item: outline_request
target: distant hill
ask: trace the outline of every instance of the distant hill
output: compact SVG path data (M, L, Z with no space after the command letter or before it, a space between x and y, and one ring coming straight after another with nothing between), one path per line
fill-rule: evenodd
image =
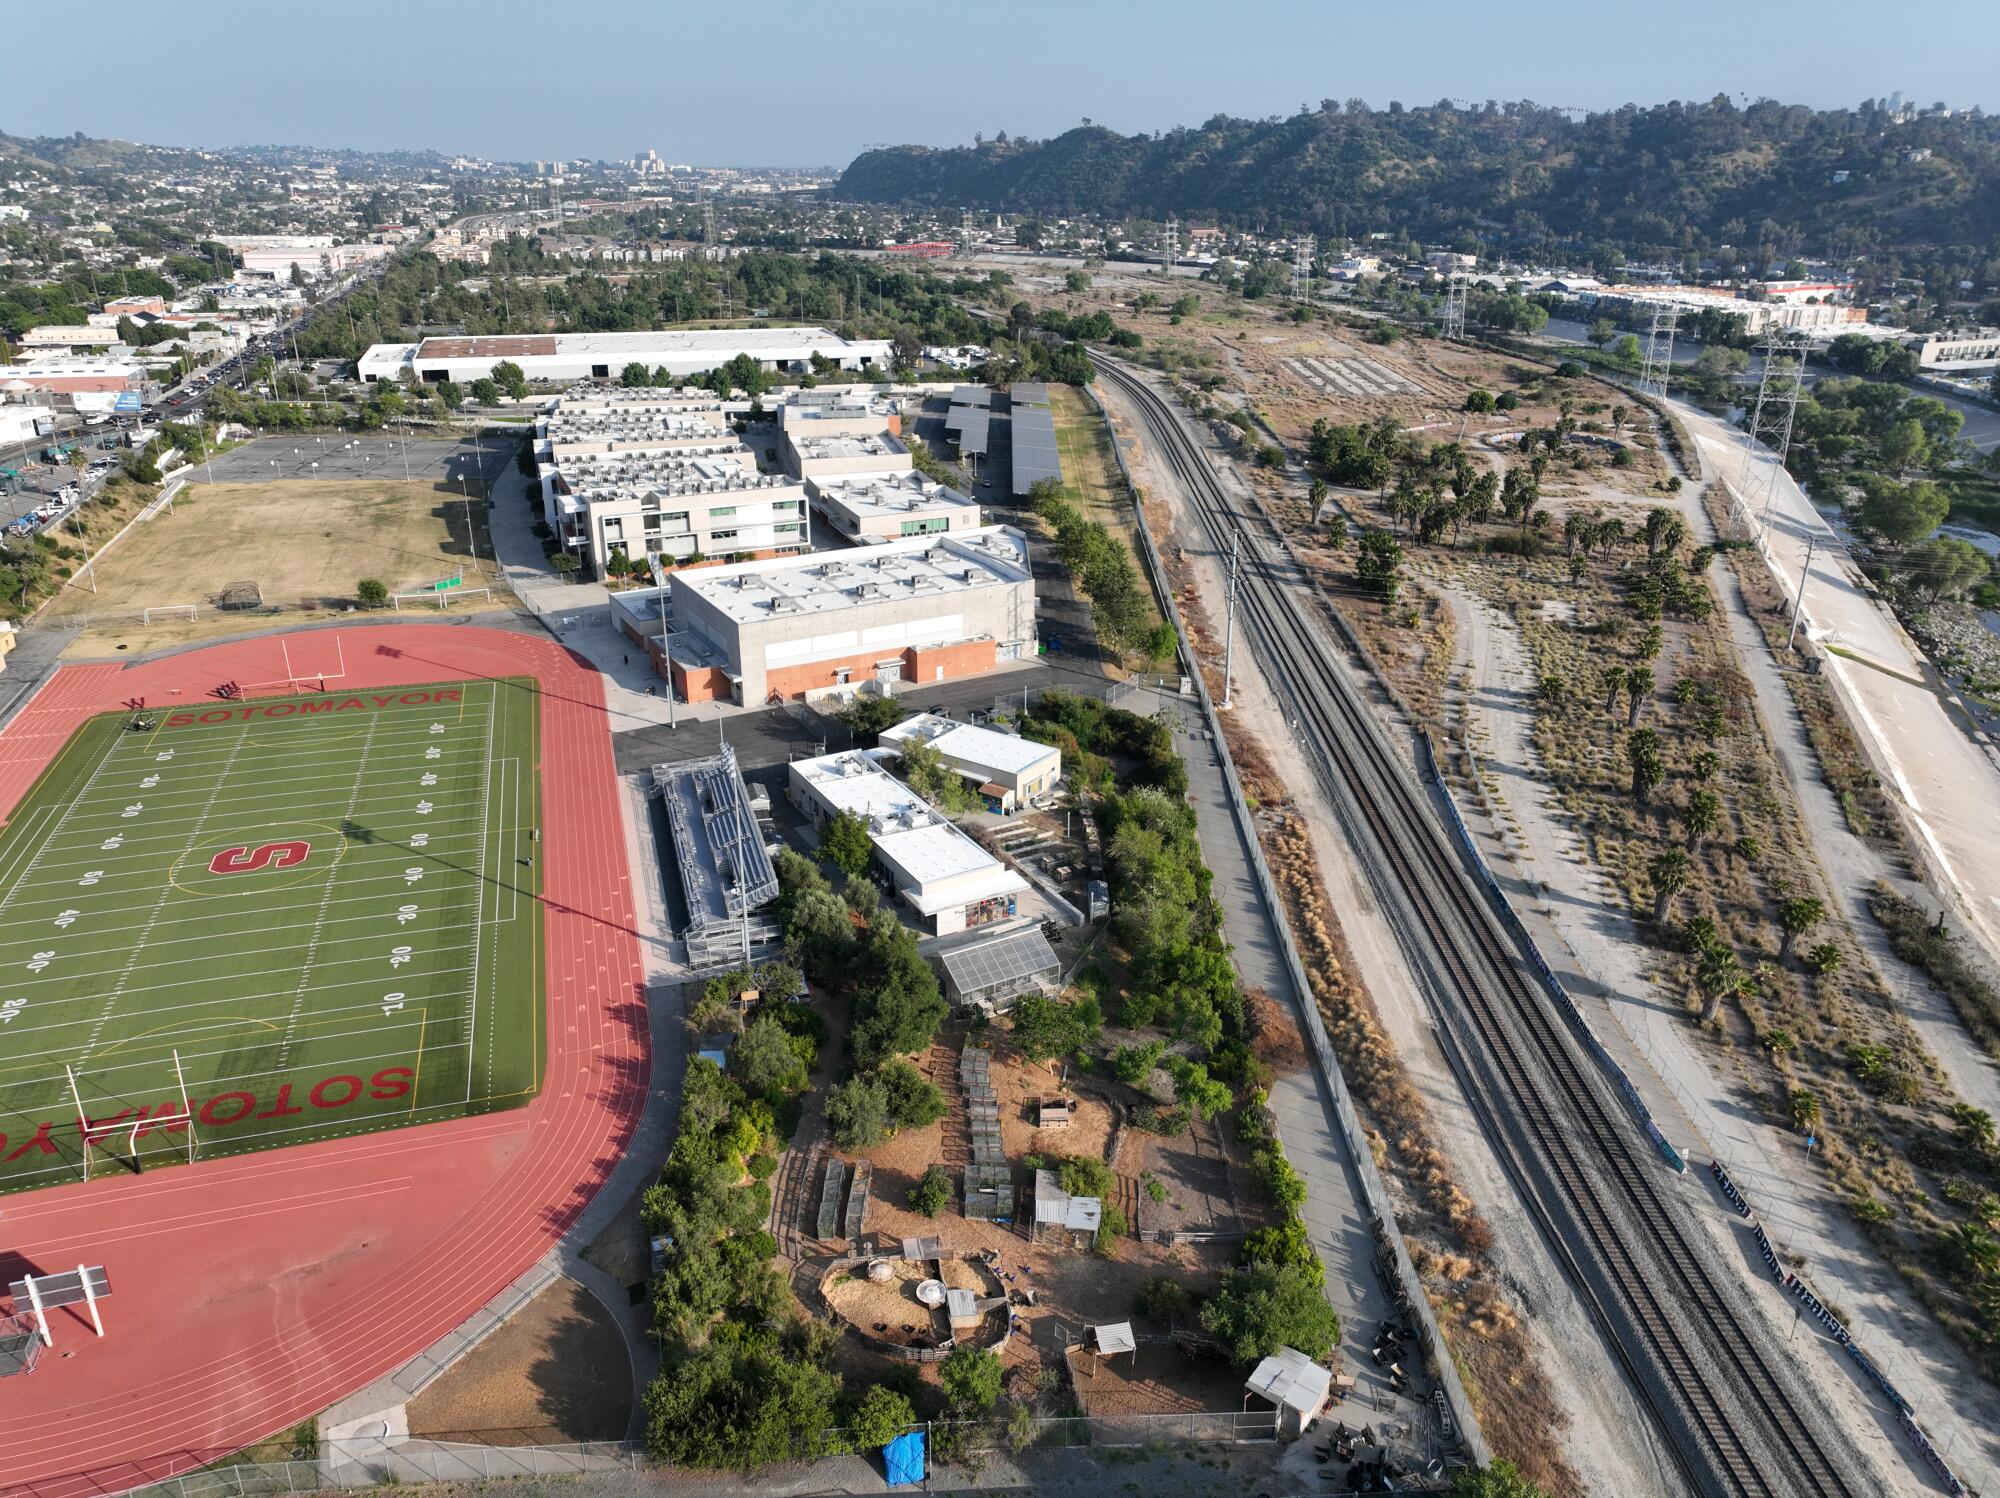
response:
M1824 112L1766 101L1741 109L1720 96L1709 103L1630 107L1581 117L1528 103L1371 110L1357 100L1266 121L1222 117L1155 136L1126 136L1090 125L1042 142L998 139L967 148L891 147L864 152L843 173L836 195L858 201L990 208L1031 215L1099 214L1206 221L1261 231L1310 230L1324 235L1389 230L1432 240L1495 240L1524 247L1563 241L1639 255L1677 257L1726 245L1778 254L1926 253L1950 245L1991 263L1985 279L2000 277L2000 120L1975 113L1897 120L1879 106Z

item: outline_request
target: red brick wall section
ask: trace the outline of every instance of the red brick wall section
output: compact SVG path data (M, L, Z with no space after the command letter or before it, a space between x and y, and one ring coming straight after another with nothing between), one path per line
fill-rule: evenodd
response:
M690 703L713 700L731 700L733 693L731 685L723 669L712 667L690 669L680 662L673 665L673 680L681 700Z
M914 684L954 679L987 671L994 668L997 658L995 641L985 640L903 651L903 679ZM876 661L889 659L885 653L867 652L768 671L766 693L797 700L810 691L838 684L838 669L846 667L851 685L874 679Z

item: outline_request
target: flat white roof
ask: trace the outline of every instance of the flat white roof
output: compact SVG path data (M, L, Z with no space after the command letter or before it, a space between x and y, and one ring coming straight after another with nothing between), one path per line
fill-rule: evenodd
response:
M880 731L879 741L890 746L913 740L929 743L945 756L967 766L998 773L1021 774L1060 752L1055 747L991 729L959 723L941 714L923 713Z
M684 589L736 622L815 614L831 614L899 598L944 597L974 589L1028 580L1025 538L1011 527L993 526L953 533L906 538L856 551L771 558L675 575L672 582L677 598Z
M914 470L895 473L835 476L811 480L815 498L823 507L841 510L856 518L877 517L905 518L977 510L977 501Z
M836 460L860 457L876 457L891 460L906 457L909 451L887 431L875 433L858 433L794 434L790 439L802 460L815 461Z

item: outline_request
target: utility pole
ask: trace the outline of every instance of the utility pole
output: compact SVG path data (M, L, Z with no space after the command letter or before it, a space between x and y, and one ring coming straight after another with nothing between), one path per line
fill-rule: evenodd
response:
M1816 546L1816 534L1808 533L1808 549L1802 569L1794 604L1787 641L1787 650L1793 647L1801 616L1803 597Z
M1447 340L1463 341L1465 337L1466 293L1467 278L1463 271L1455 269L1448 275L1446 297L1442 314L1441 337Z
M1240 534L1233 533L1231 541L1230 566L1227 595L1223 697L1219 707L1226 709L1232 708L1233 664L1233 640L1238 590Z
M1662 400L1666 399L1671 368L1673 344L1680 308L1672 305L1655 305L1645 347L1638 387L1641 392Z

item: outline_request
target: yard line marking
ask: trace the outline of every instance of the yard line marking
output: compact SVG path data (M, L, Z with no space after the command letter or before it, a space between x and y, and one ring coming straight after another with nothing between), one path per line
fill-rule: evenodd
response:
M0 897L0 915L4 915L20 889L25 888L42 855L54 838L60 835L66 823L77 807L89 793L98 776L109 762L119 742L114 736L107 745L105 752L81 788L74 794L16 878L16 882Z
M486 729L479 757L482 768L480 794L481 817L475 880L476 904L472 930L472 946L467 998L472 1020L468 1035L466 1103L470 1104L476 1055L477 1018L481 995L479 987L481 948L486 906L488 826L491 819L491 757L497 709L497 693L488 692ZM487 1074L489 1088L493 1073L491 1059L492 1033L497 1025L489 1028L488 1044L489 1054Z
M338 858L330 864L299 973L298 983L287 1019L278 1057L281 1066L289 1061L293 1040L321 941L329 902L337 885L339 862ZM352 823L354 808L366 777L369 756L379 715L371 715L369 731L364 738L349 795L346 813L341 821L343 839Z
M105 1023L112 1017L127 980L141 959L148 935L175 889L171 883L163 882L151 916L129 949L127 959L117 985L107 997L104 1008L86 1038L84 1055L94 1050ZM191 850L202 835L208 815L228 778L229 770L226 765L211 789L208 802L188 837L183 854Z

